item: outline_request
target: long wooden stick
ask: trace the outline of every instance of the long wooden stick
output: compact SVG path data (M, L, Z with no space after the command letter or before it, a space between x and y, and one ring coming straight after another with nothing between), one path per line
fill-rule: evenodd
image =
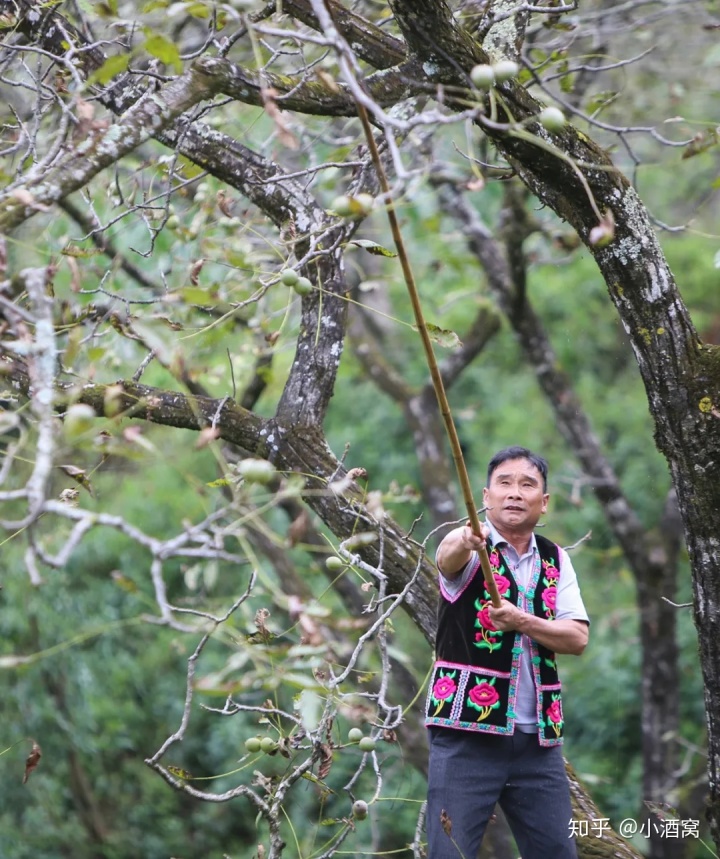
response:
M474 534L480 535L480 524L465 463L455 425L424 317L416 284L399 225L386 174L375 141L365 107L358 102L357 107L367 141L383 194L387 202L387 213L393 238L398 254L413 310L417 327L419 331L438 404L442 415L449 441L471 527ZM483 547L479 553L484 579L494 607L501 606L501 600L494 577L491 570L487 550Z

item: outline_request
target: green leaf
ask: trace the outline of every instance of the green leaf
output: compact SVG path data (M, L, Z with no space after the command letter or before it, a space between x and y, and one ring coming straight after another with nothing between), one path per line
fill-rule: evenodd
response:
M205 306L217 303L217 300L211 296L207 289L196 287L186 287L179 290L179 294L187 304L192 304Z
M106 84L119 74L127 70L131 58L131 54L119 54L107 58L102 66L91 74L88 79L90 83L98 83L102 85Z
M61 251L62 255L78 258L86 258L96 256L103 253L102 250L95 248L82 248L76 245L68 244Z
M393 258L397 256L397 253L382 246L374 241L362 239L356 239L349 242L349 244L354 245L366 250L370 253L376 255Z
M167 770L173 775L183 780L192 780L192 774L188 771L176 766L168 765Z
M247 254L243 251L237 250L231 247L226 250L225 257L228 264L237 268L245 268L247 265Z
M444 329L431 323L427 323L426 326L430 339L439 345L446 348L456 348L462 345L461 340L455 332L449 329Z
M615 101L618 96L617 91L603 91L594 94L593 96L586 101L584 109L586 113L594 114L598 111L607 107Z
M159 34L154 34L145 40L145 48L148 53L167 65L174 66L177 71L182 70L182 63L178 49L174 42Z
M202 19L206 19L210 17L210 9L206 3L199 2L195 2L186 7L186 10L189 15L195 18Z
M224 478L220 478L205 484L209 488L218 488L225 487L231 485L229 480Z

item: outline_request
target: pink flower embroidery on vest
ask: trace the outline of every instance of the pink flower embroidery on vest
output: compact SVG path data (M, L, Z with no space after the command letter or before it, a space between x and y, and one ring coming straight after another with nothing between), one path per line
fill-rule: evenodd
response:
M544 607L554 612L556 610L557 592L555 585L551 585L543 590L542 597Z
M433 686L431 697L432 703L436 705L435 716L439 713L445 703L451 703L457 687L455 680L456 671L452 671L447 674L440 673Z
M563 717L561 700L559 695L553 695L551 704L546 710L545 712L552 727L557 737L559 737L563 726Z
M480 682L476 681L476 685L468 692L467 705L481 713L476 721L481 721L487 718L492 710L500 706L500 697L494 686L495 678L490 681L484 680Z
M486 603L481 610L477 613L477 617L481 625L486 629L494 632L498 631L491 619L489 613L490 603Z
M490 601L484 602L476 599L475 604L476 614L475 627L481 631L476 633L474 643L476 647L488 649L490 652L501 645L500 639L503 633L495 627L489 615Z
M500 596L504 597L510 592L511 583L509 579L502 575L494 572L493 576Z
M542 581L545 587L541 594L543 610L547 619L555 619L557 595L557 585L560 575L559 571L551 561L542 560L543 572L543 577Z

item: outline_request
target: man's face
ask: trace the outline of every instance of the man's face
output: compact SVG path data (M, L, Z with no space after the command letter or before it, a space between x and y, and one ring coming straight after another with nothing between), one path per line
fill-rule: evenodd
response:
M491 477L489 486L483 489L484 504L488 509L488 517L500 532L518 532L533 531L541 515L546 511L549 495L543 491L543 478L539 470L528 459L520 458L505 461L496 468Z

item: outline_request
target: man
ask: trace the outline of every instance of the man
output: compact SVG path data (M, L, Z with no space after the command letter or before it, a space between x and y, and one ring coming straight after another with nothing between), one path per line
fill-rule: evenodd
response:
M577 854L569 823L572 816L568 784L561 749L563 725L561 691L554 654L582 654L588 640L588 619L568 553L533 531L548 505L546 460L523 447L508 447L491 459L483 495L487 521L478 537L468 525L454 529L440 542L436 562L441 573L436 658L428 692L426 720L431 735L427 817L428 859L475 859L496 801L502 806L524 859L569 859ZM492 606L477 553L485 544L502 603L498 608Z

